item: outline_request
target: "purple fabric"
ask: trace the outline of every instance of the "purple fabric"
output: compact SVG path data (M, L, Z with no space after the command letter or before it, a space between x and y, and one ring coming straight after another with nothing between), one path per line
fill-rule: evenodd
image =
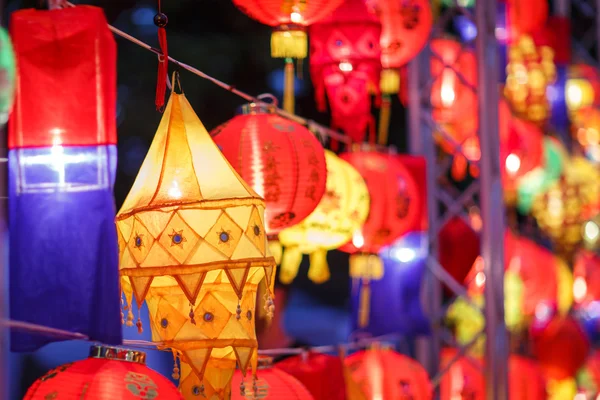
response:
M118 247L114 222L115 206L112 190L116 167L116 146L67 147L55 146L51 148L19 149L9 151L9 160L10 294L10 319L17 320L84 334L97 341L109 344L122 343L118 262ZM11 349L18 352L33 351L50 342L62 339L13 331L11 335Z

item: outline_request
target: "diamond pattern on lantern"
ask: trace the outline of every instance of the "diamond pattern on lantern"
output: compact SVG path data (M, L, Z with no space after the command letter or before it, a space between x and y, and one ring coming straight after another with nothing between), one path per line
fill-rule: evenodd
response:
M146 228L142 222L135 216L131 234L127 244L131 254L138 265L144 261L155 241L155 239Z
M257 248L264 257L265 254L265 239L264 234L263 223L261 219L257 208L253 206L253 209L245 233L250 240Z
M204 239L228 257L231 257L240 239L243 232L241 228L224 212L223 212L216 222L206 235Z
M154 319L155 330L158 331L160 336L163 341L169 341L174 340L177 334L188 320L182 314L169 304L168 300L161 298L158 304L157 312Z
M256 299L256 292L246 292L240 304L242 311L240 322L244 329L251 338L255 337L255 320L254 311L256 308L255 297ZM250 311L250 313L247 312Z
M210 338L216 338L227 324L232 312L225 307L212 293L208 292L201 301L198 307L194 310L196 323L196 326Z
M175 213L159 239L159 243L180 263L183 263L188 257L198 242L200 238L179 215L178 213Z

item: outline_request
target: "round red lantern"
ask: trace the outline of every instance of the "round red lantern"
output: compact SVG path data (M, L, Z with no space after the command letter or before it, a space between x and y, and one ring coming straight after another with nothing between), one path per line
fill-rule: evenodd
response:
M331 124L333 129L340 129L355 142L362 142L368 130L374 139L374 120L371 114L371 94L379 94L379 83L381 68L381 50L380 45L381 25L376 16L369 12L363 0L346 0L330 17L310 27L310 71L315 90L316 106L321 112L326 110L326 98L331 112Z
M429 37L433 21L433 16L430 4L427 0L410 0L406 1L388 0L367 0L367 3L381 21L382 31L380 42L381 48L381 64L384 69L381 76L380 87L382 93L390 94L398 93L400 83L399 68L407 63L416 56L426 43Z
M242 375L241 371L237 370L234 374L232 380L232 387L231 400L262 399L310 400L314 399L306 387L295 378L289 374L278 368L273 366L272 358L267 357L263 357L258 359L258 370L256 375L250 379L244 379Z
M458 282L464 281L480 253L480 242L478 234L460 217L452 217L442 228L439 232L438 249L440 263L449 274Z
M427 372L417 361L388 349L371 349L373 350L360 351L349 356L345 360L345 364L350 373L350 377L360 391L361 397L372 400L427 400L432 399L432 387Z
M265 228L268 235L273 236L283 229L298 223L308 216L318 205L325 190L327 172L323 147L313 134L304 126L279 116L256 104L250 104L242 107L242 113L212 131L211 135L227 159L244 180L260 195L264 198L266 203L265 220Z
M509 400L546 400L546 383L542 371L537 362L528 358L516 355L511 355L509 359Z
M165 377L145 366L146 354L141 352L108 347L92 346L90 352L90 357L84 360L60 366L48 373L33 384L26 393L24 400L73 399L100 400L110 400L119 399L128 400L151 399L157 398L164 399L184 399L176 387Z
M483 375L483 365L480 359L460 357L453 363L457 355L457 349L447 348L442 350L440 358L440 370L444 370L448 368L447 372L443 375L440 384L440 396L441 400L465 399L474 400L485 400L485 383Z
M534 352L547 379L554 380L560 380L572 378L584 363L588 355L590 344L584 331L575 320L570 317L554 317L544 329L538 332L532 333L533 345Z
M305 386L316 400L346 400L346 389L343 369L343 365L339 357L325 354L311 352L303 355L288 358L276 364L277 368L283 370L297 379Z

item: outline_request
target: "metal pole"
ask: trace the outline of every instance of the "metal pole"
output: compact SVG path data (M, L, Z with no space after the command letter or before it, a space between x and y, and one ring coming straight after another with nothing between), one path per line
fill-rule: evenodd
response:
M480 204L483 223L481 252L484 260L484 270L486 278L485 293L486 343L485 373L486 385L486 399L491 400L504 400L508 398L508 341L504 318L504 295L503 291L504 273L504 213L499 154L498 107L499 102L498 73L498 45L495 35L496 16L497 10L495 0L477 0L476 5L476 21L477 31L476 46L478 62L479 118L479 133L481 152Z
M411 61L408 67L409 113L409 147L412 154L418 154L425 157L427 165L427 198L429 245L428 267L425 272L421 294L421 300L424 310L434 323L430 337L421 337L417 339L416 346L417 358L427 370L431 376L435 376L439 366L440 340L440 333L437 327L437 320L442 304L442 293L441 284L429 266L431 259L437 259L437 246L436 235L439 216L436 192L437 188L437 166L435 148L431 128L422 120L430 110L428 103L429 96L422 98L423 89L428 88L430 53L428 44L416 58Z

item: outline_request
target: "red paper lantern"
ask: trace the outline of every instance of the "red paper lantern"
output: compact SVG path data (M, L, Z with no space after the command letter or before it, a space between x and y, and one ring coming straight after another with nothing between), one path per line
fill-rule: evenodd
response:
M291 375L272 365L272 358L259 358L258 364L259 364L256 376L249 379L244 379L241 372L237 369L232 379L232 387L231 400L262 399L314 400L314 398L304 385Z
M39 147L56 145L75 146L116 144L115 106L116 102L116 45L112 34L109 29L102 9L90 6L78 6L57 11L23 10L11 16L11 30L18 66L18 76L16 88L16 99L9 127L9 148Z
M533 123L515 118L511 118L508 130L508 135L501 144L500 151L500 155L502 175L502 181L505 191L515 191L518 179L542 164L544 156L543 133L538 126Z
M364 397L369 400L427 400L432 399L432 387L427 372L417 361L388 349L375 349L364 351L360 351L351 355L344 360L350 372L350 376Z
M369 215L360 233L360 238L344 246L340 250L351 253L358 252L376 254L385 246L390 244L404 234L419 225L422 211L421 202L424 200L419 197L417 185L409 172L396 155L366 150L368 151L355 151L341 154L341 158L348 162L357 169L366 182L371 199Z
M542 371L537 362L528 358L516 355L511 355L509 359L509 400L546 400L546 383Z
M570 317L555 317L550 322L545 329L540 332L532 333L534 352L547 379L552 380L560 380L572 378L584 363L588 355L590 344L584 331L575 320Z
M356 142L363 142L368 128L374 140L374 120L371 114L371 93L379 94L379 82L381 67L381 50L380 45L381 25L376 16L369 12L363 0L346 0L330 17L310 27L310 45L311 51L310 68L318 109L323 112L326 110L325 98L329 100L332 128L341 130Z
M265 225L268 235L275 235L281 230L300 222L310 214L318 205L325 190L327 172L324 151L320 143L308 129L298 123L285 119L254 104L243 107L243 113L214 129L211 134L227 159L244 180L260 195L266 200Z
M382 73L380 87L383 93L398 93L400 80L398 69L407 63L419 53L428 40L433 21L433 15L429 2L425 0L410 0L406 1L388 0L367 0L367 3L381 21L382 31L380 42L381 48L381 62L384 69Z
M346 389L343 370L343 365L339 357L323 354L310 352L302 356L290 357L276 364L276 368L280 369L293 376L304 385L316 400L346 400Z
M524 34L532 33L543 28L547 20L549 9L547 0L504 0L507 4L507 14L508 40L512 41Z
M580 306L585 306L594 301L600 300L600 257L590 251L580 250L576 256L574 268L574 276L573 295L575 303Z
M158 398L167 400L184 399L176 387L165 377L149 368L145 364L146 355L141 352L98 346L92 346L89 359L63 365L49 372L33 384L26 393L24 400L72 399L101 400L133 400Z
M478 234L460 217L452 217L442 228L439 232L438 251L440 263L449 274L458 282L464 281L480 253L480 242Z

